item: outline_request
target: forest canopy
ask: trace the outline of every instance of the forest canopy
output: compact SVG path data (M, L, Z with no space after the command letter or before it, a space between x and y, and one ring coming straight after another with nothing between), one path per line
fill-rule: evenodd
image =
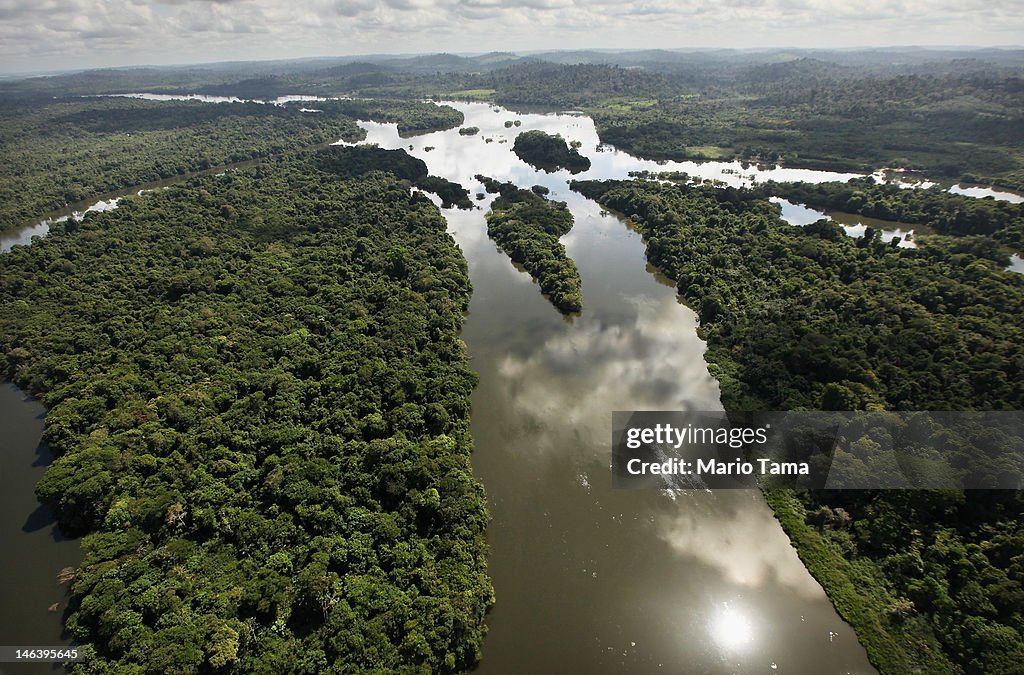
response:
M227 164L265 158L296 149L343 140L351 142L364 139L366 132L355 123L357 119L394 122L405 132L452 128L462 123L462 114L450 107L421 102L395 101L317 101L318 113L302 113L299 105L282 106L256 103L207 103L196 101L153 101L115 97L56 101L14 100L0 106L0 141L4 149L4 161L0 166L0 231L28 223L67 205L130 187L221 167Z
M493 601L484 532L488 517L482 487L470 470L469 395L475 383L459 333L470 294L466 265L435 205L384 169L344 178L322 169L334 149L270 160L256 167L199 177L167 190L126 199L117 210L54 225L48 238L0 256L0 372L49 406L44 435L57 457L36 489L41 501L54 505L63 531L83 537L85 560L74 575L67 627L89 656L79 672L380 672L408 668L433 672L468 671L480 658L484 613Z
M868 172L888 166L946 182L961 180L1024 189L1023 63L1019 52L919 54L912 49L894 66L891 55L847 52L622 53L413 57L366 62L111 70L0 83L0 231L26 223L66 204L170 177L180 184L164 192L128 198L113 212L53 225L50 237L0 256L0 372L48 404L45 438L59 456L37 488L68 533L84 535L85 561L74 578L67 628L90 654L81 671L462 672L476 666L492 591L486 571L485 501L469 467L468 399L475 380L458 334L470 293L465 263L436 208L411 186L439 195L444 206L473 207L467 192L402 151L317 145L364 138L356 119L396 125L401 136L464 125L461 112L422 100L451 98L587 111L602 142L647 159L711 159ZM846 184L770 184L750 190L641 182L579 182L574 189L633 220L646 240L648 256L699 315L708 363L728 409L1019 410L1024 402L1024 276L1005 271L1009 253L1024 246L1024 207L930 190L904 190L859 178ZM1020 492L768 492L769 501L803 559L883 672L1018 673L1024 656L1024 506ZM564 313L581 310L580 274L558 239L573 227L572 213L544 193L479 177L497 197L487 218L488 232ZM854 239L827 218L802 228L783 223L768 196L918 225L916 250L883 243L873 229ZM516 155L544 170L584 171L591 162L558 137L532 131L516 137ZM265 99L296 92L349 98L279 105L72 97L136 91L203 92ZM852 466L871 463L879 447L868 439L851 453Z
M537 168L550 172L565 169L574 174L588 170L592 164L589 159L581 155L575 147L570 147L560 135L552 135L539 130L530 130L517 135L512 149L519 158Z
M499 193L486 217L488 234L515 263L521 264L540 285L541 290L562 313L568 314L582 311L581 279L575 263L568 255L560 239L572 229L574 221L572 214L564 203L548 200L542 195L548 191L540 186L531 190L521 189L510 183L500 183L488 177L477 176L485 185L488 192Z

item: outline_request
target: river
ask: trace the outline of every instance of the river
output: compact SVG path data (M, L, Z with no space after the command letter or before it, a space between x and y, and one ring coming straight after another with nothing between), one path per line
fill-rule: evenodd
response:
M593 168L575 178L627 178L630 171L681 171L739 186L756 180L845 180L854 175L796 169L760 170L730 162L650 162L600 144L592 120L582 115L521 114L480 103L449 103L466 114L465 126L480 127L478 135L462 136L457 129L400 139L395 125L364 123L370 142L388 148L403 148L426 162L431 172L483 193L475 174L550 188L551 198L568 202L577 224L563 240L582 273L584 308L580 316L565 318L541 295L536 284L488 240L484 216L493 196L487 194L473 211L444 210L450 230L468 260L474 293L462 335L481 382L473 394L474 469L486 487L492 516L490 569L497 597L483 651L482 673L532 672L863 673L874 672L861 645L801 563L759 491L624 491L610 488L610 435L612 410L720 410L719 389L706 367L695 314L678 300L674 287L646 263L642 238L624 222L567 188L569 174L536 172L511 153L512 140L523 130L540 129L579 141ZM3 607L23 608L24 614L6 611L0 642L59 642L59 614L44 611L64 596L55 574L80 556L73 542L53 543L55 533L44 512L36 513L32 489L47 459L38 448L42 409L7 385L0 400L6 434L4 442L5 526L3 557L5 577L24 581L4 586ZM31 240L10 234L0 239L2 249Z
M57 577L63 568L78 566L83 556L77 541L64 538L55 524L52 511L38 504L33 490L52 458L47 448L40 444L45 408L37 401L28 399L11 383L0 383L0 429L4 430L0 444L0 542L0 603L0 641L3 645L52 646L69 642L63 631L62 617L67 605L67 586L60 583ZM0 672L51 672L50 668L42 664L20 665L0 664Z
M402 139L394 125L365 123L369 142L388 148L403 148L426 162L431 173L462 183L474 193L483 192L477 173L525 186L544 185L572 210L577 224L562 240L581 271L584 308L579 317L562 318L526 273L517 269L487 236L484 216L492 198L489 194L475 211L444 210L451 231L467 258L474 291L463 335L480 382L472 398L473 467L486 486L492 516L490 569L497 597L484 647L480 673L541 672L874 673L852 630L838 617L819 585L810 577L758 491L623 491L610 488L610 439L612 410L721 410L718 384L707 372L695 314L679 302L674 287L647 264L641 236L598 205L567 189L568 173L535 172L510 151L516 133L537 128L577 141L594 166L576 177L625 177L633 170L680 170L737 184L745 179L731 163L657 165L600 145L591 120L582 116L518 114L483 104L453 103L481 133L466 137L453 130ZM799 179L830 180L835 174L780 169ZM505 128L507 120L520 120L521 127Z

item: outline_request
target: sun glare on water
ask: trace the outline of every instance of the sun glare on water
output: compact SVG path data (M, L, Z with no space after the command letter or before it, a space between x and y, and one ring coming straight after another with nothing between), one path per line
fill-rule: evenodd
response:
M710 625L710 631L713 639L723 650L735 651L749 647L754 641L754 630L753 625L748 616L741 611L726 604L713 616Z

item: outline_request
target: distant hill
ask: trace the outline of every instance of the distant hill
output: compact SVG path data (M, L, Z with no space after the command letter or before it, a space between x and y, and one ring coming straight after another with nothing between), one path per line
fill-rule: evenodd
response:
M460 78L465 88L476 88L473 78L539 62L550 67L609 66L667 76L675 81L696 85L733 80L783 82L804 77L843 78L847 76L910 74L928 75L1015 74L1024 68L1024 49L900 48L845 50L803 49L655 49L626 51L598 49L512 53L456 54L448 53L400 55L382 54L269 61L223 62L185 66L153 66L93 70L47 76L0 79L0 94L41 97L130 92L179 93L207 92L251 97L293 93L334 93L365 90L372 96L393 86L407 86L404 95L415 95L415 88L408 85L416 76L450 74L447 88L454 91Z

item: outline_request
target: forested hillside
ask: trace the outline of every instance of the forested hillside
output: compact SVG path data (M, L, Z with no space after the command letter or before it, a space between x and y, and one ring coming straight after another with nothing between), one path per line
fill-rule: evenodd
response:
M575 182L573 188L636 221L646 239L650 261L677 282L679 292L699 313L709 369L721 384L723 403L728 410L858 409L895 410L1021 410L1024 400L1024 279L987 260L935 246L921 250L895 248L872 237L848 238L836 224L824 221L800 229L781 222L774 207L755 192L639 181ZM873 660L885 673L927 672L1016 673L1024 653L1024 570L1022 566L1024 501L1019 491L969 492L911 492L893 491L769 493L769 499L812 573L821 581L840 612L855 628ZM857 451L870 463L875 447L868 438Z
M475 382L459 334L470 293L466 265L436 207L381 167L367 164L361 174L331 172L333 149L267 161L257 167L197 178L165 191L127 199L117 210L55 225L47 239L0 256L0 372L49 406L44 437L58 457L36 490L43 501L55 505L62 529L84 537L85 560L75 575L67 628L89 656L78 672L452 672L470 669L480 657L484 613L492 602L484 536L487 515L482 488L470 471L469 396Z
M782 162L786 165L826 169L871 171L885 166L916 169L936 178L993 181L1009 187L1024 187L1024 167L1020 155L1024 144L1024 110L1021 106L1021 73L991 74L982 70L976 73L925 76L911 75L834 74L828 67L809 74L799 61L775 65L772 78L759 71L732 83L631 94L626 100L595 105L591 111L603 140L616 146L655 159L741 157L760 162Z
M602 141L644 158L677 160L735 158L813 168L871 171L885 166L916 169L938 178L992 181L1009 187L1024 188L1024 110L1021 103L1023 68L996 68L980 62L968 66L936 63L933 71L919 73L910 68L879 71L838 66L820 59L796 58L768 65L742 67L712 59L691 69L683 64L631 68L586 64L576 65L528 64L488 73L460 86L486 88L494 100L505 105L540 105L583 109L593 118Z

